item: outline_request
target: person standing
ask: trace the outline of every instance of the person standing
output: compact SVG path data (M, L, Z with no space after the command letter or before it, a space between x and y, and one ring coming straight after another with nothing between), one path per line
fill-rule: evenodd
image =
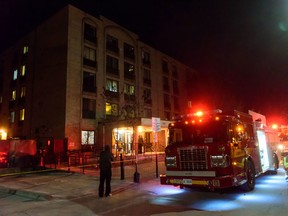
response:
M100 198L104 196L104 186L106 182L105 195L106 197L111 196L111 184L112 170L111 163L113 160L113 156L110 150L110 146L109 145L105 145L104 152L103 150L100 154L100 177L99 192L99 196Z

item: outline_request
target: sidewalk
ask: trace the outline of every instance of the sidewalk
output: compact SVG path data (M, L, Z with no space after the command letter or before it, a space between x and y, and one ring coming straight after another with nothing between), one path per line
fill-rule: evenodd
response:
M33 200L50 200L53 198L57 198L70 199L74 197L82 196L90 194L94 194L98 197L99 176L85 175L79 173L71 172L72 173L61 171L47 171L45 172L41 172L30 174L21 175L21 177L17 176L9 176L0 178L0 193L4 194L8 194L20 196L32 199ZM112 178L111 184L112 190L112 194L116 194L135 184L133 181L116 179Z
M78 167L70 167L70 172L67 171L67 167L59 167L56 169L50 168L52 169L41 170L34 172L23 173L18 175L4 176L0 176L0 193L20 196L35 200L50 200L54 198L73 199L71 198L88 195L94 195L98 198L99 174L99 169L85 169L85 174L83 174L82 169ZM125 166L125 178L121 181L120 171L119 167L112 169L112 179L111 184L112 194L116 194L136 185L151 179L155 178L155 162L151 161L150 163L145 163L138 166L138 171L140 174L140 183L135 183L133 177L135 170L135 166ZM164 162L159 162L159 173L163 170Z

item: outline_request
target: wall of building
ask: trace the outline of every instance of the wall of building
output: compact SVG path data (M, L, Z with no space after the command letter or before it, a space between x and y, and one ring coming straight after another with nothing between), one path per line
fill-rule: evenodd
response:
M61 138L68 138L69 149L81 149L81 130L88 130L95 131L95 142L98 148L102 147L104 143L112 143L112 130L116 127L111 124L111 120L106 120L105 109L106 102L111 102L105 95L106 77L119 81L120 99L115 101L122 107L129 103L124 100L123 90L125 82L135 86L136 92L136 102L133 102L136 107L136 116L148 118L159 117L163 120L171 120L172 116L178 114L186 112L188 98L187 91L187 74L192 72L192 69L167 55L142 42L137 35L105 17L96 18L72 6L68 6L57 13L38 27L24 38L9 51L9 57L7 62L12 62L12 56L15 49L21 49L24 43L29 43L28 79L27 83L29 87L27 109L25 121L25 129L20 133L32 138L38 136ZM82 117L82 98L96 99L96 119L86 119ZM84 70L96 74L96 93L84 92L82 88ZM83 52L85 46L96 50L96 58L97 66L93 68L83 64ZM106 72L106 55L117 58L119 62L119 76L114 76ZM97 43L93 44L84 40L84 22L96 27L97 33ZM110 52L106 47L106 34L108 34L118 39L119 53ZM135 65L135 81L124 79L124 61ZM131 45L135 48L135 60L124 58L123 50L124 43ZM148 87L152 93L152 101L150 105L144 102L143 92ZM151 77L151 87L143 82L144 69L149 70ZM150 54L151 66L144 65L142 61L143 51ZM167 109L164 105L163 94L168 94L171 107ZM167 61L169 73L164 74L162 68L162 60ZM5 118L9 118L9 110L5 108L0 113ZM177 81L179 92L173 92L173 81ZM12 66L5 62L5 71L12 71ZM10 91L3 93L3 99L9 100ZM165 144L166 134L161 133L160 141ZM145 114L145 109L151 109L150 117ZM177 68L177 78L172 71L173 66ZM163 84L170 86L170 90L163 90ZM9 78L5 82L4 88L9 86ZM12 124L10 134L16 134ZM175 108L176 99L179 101L179 106ZM124 119L128 116L122 116L116 121ZM163 75L167 78L164 84ZM6 103L1 107L9 107Z

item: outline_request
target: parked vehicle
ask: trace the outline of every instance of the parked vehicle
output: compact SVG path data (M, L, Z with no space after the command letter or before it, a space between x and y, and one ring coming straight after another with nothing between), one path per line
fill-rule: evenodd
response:
M279 166L279 161L275 151L277 143L277 133L268 128L265 121L265 116L259 114L251 111L246 113L235 111L230 115L222 113L220 109L207 112L199 112L181 116L175 119L175 122L169 125L169 143L165 150L166 158L166 173L159 176L161 184L178 186L182 187L205 187L212 190L240 186L247 191L253 190L255 186L255 178L260 175L266 172L271 172L276 174Z

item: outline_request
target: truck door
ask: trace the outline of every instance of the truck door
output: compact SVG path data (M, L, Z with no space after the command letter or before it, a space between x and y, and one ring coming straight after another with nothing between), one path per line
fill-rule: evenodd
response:
M260 130L257 130L257 136L259 147L260 160L262 169L262 172L264 172L268 170L269 168L269 162L267 146L265 132Z

